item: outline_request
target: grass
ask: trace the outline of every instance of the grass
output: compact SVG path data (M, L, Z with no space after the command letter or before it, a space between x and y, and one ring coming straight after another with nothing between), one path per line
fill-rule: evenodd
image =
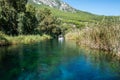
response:
M42 41L45 40L47 40L51 38L50 36L43 34L45 35L39 36L41 35L22 35L16 36L12 37L14 36L1 35L0 38L0 46L10 45L23 44L29 44Z
M4 37L6 35L1 32L0 33L0 46L2 46L9 45L9 41Z
M65 35L65 39L68 40L77 40L78 36L78 32L72 31L70 32L69 32Z
M45 40L50 39L50 36L46 35L41 36L39 35L22 35L14 37L7 36L9 37L6 37L8 41L10 41L11 44L29 44L42 41Z
M111 19L111 21L106 19L103 19L102 21L97 24L95 24L91 26L90 25L87 27L77 32L77 33L74 31L70 33L68 33L66 37L69 37L66 39L73 38L77 41L77 42L79 45L83 45L91 48L102 50L113 52L120 53L120 25L119 21L118 21L115 19Z

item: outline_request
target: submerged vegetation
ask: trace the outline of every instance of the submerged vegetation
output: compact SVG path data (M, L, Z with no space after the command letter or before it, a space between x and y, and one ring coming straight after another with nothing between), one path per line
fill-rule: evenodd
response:
M35 80L89 80L87 79L96 80L120 80L120 16L101 16L81 11L71 12L66 12L43 5L39 5L28 1L34 1L32 0L0 0L0 75L1 80L30 80L28 79ZM55 1L53 0L46 0L46 2L52 1L50 2L52 3ZM33 0L39 2L44 0ZM59 38L57 39L47 40L53 38ZM73 40L73 42L69 41L67 40ZM59 0L55 0L56 1L60 2ZM65 6L64 2L63 7Z

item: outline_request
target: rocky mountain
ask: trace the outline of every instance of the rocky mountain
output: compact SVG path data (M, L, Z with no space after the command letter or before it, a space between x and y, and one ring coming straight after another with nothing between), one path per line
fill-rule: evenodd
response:
M59 10L71 12L76 12L77 10L73 8L69 5L61 0L32 0L33 2L39 5L46 5L50 7L59 9Z

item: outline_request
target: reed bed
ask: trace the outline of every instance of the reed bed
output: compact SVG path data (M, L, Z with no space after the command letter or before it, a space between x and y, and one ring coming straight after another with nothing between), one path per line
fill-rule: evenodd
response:
M45 35L45 34L41 36L39 35L26 35L12 36L8 36L4 34L1 34L0 37L0 46L12 45L19 44L29 44L42 41L45 40L47 40L51 38L49 35Z
M120 53L120 25L119 21L112 19L111 20L111 21L107 19L104 19L104 20L96 24L94 24L94 26L87 27L79 32L79 37L77 39L77 43L78 41L79 45L83 45L84 43L84 45L89 47L98 49L103 50L116 52Z
M119 53L118 55L120 56L120 18L113 18L115 17L108 19L107 19L104 17L102 21L95 24L91 24L80 30L76 32L75 30L74 32L74 30L66 34L65 38L68 39L76 40L77 44L81 45L79 46L84 46L92 48L101 50L108 51L116 53Z

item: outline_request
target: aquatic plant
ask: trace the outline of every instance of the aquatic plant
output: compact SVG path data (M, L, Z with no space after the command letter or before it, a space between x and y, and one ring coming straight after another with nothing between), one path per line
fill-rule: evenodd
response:
M120 39L120 28L119 19L113 19L115 18L110 19L104 18L102 21L96 24L93 24L95 25L91 27L87 27L79 32L79 35L78 40L77 40L80 45L83 44L84 44L91 47L92 48L100 49L102 50L113 51L117 52L116 51L118 52L120 48L120 41L119 43Z

